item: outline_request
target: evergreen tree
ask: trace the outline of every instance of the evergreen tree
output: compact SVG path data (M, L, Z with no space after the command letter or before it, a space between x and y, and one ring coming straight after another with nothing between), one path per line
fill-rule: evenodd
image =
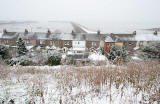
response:
M19 38L17 44L17 50L18 48L17 52L19 56L21 56L25 55L27 51L24 41L23 42L22 38Z
M113 60L117 58L118 57L124 61L126 61L126 60L128 53L125 49L117 46L113 46L110 51L109 54L109 59Z
M10 58L9 53L9 52L8 48L2 45L0 45L0 57L2 57L2 59L6 59Z

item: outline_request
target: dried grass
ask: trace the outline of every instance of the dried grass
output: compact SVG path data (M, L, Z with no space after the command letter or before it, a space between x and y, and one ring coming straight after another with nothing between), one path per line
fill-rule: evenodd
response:
M114 68L102 66L82 67L72 67L72 66L57 70L47 71L49 70L40 70L32 68L18 67L14 70L10 70L9 72L5 71L3 65L0 66L1 70L0 71L1 77L11 77L13 76L8 76L8 73L14 74L15 75L21 77L22 80L29 86L28 90L30 90L28 92L31 98L34 98L35 94L33 90L37 89L39 91L37 96L41 97L41 102L44 104L45 102L45 95L47 92L45 88L47 81L50 82L45 77L49 75L52 76L53 80L57 80L57 90L60 90L61 94L59 94L64 96L70 95L70 98L71 96L70 100L76 100L76 97L85 100L85 95L87 92L82 92L77 95L74 96L74 97L69 94L71 94L74 88L80 88L84 86L89 87L90 90L88 92L89 93L93 92L97 94L104 92L106 89L110 91L109 98L110 96L110 104L112 101L112 88L114 85L117 89L121 89L122 93L124 88L128 88L128 86L130 86L136 89L135 93L134 94L135 96L139 94L141 92L148 93L149 95L149 102L151 103L155 101L160 102L160 66L158 62L152 61L154 62L138 62L140 63L132 62L128 62L127 64L123 64L123 67L118 67ZM65 103L68 101L64 102L60 95L60 99L56 99L58 100L60 104ZM31 76L26 79L23 76L28 74ZM145 95L143 95L143 99L141 100L145 100ZM121 96L123 97L123 92Z

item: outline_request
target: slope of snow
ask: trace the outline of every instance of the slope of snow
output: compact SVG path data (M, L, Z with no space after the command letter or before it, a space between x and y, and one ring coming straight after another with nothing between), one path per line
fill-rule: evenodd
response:
M87 29L82 26L79 27L89 34L96 34L98 32L91 31Z

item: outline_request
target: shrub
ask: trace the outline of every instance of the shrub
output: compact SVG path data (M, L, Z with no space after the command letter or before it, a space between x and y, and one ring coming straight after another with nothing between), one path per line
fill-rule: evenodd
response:
M21 62L20 61L20 65L25 66L33 65L33 62L28 60L25 60Z
M141 53L140 55L145 59L160 59L160 43L153 43L155 44L151 44L148 46L144 46L146 47L142 48Z
M51 56L49 57L48 58L48 64L53 66L54 65L60 65L61 59L60 57L56 56Z
M105 53L105 49L103 48L101 48L101 52L103 56Z
M110 51L109 54L109 58L110 60L114 60L118 57L124 61L126 61L126 60L128 53L125 49L126 48L122 48L117 46L113 46Z
M9 52L8 48L2 45L0 45L0 57L1 55L2 59L6 59L10 58L9 53Z

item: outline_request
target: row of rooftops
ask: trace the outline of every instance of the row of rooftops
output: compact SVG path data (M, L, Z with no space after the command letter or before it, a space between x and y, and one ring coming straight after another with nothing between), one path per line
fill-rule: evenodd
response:
M92 41L99 41L103 40L104 41L107 34L96 34L80 33L74 33L72 30L72 33L52 33L48 30L45 34L45 32L27 32L29 31L25 32L27 31L23 32L10 32L4 31L6 32L1 33L0 38L5 39L9 39L20 38L28 40L76 40L83 41L81 40Z
M52 33L49 29L46 33L44 32L28 32L26 29L25 32L7 32L6 30L2 33L0 33L0 38L5 39L13 39L20 38L28 40L72 40L85 41L83 40L90 41L100 41L111 42L115 42L132 41L160 41L160 36L157 32L157 34L137 34L135 30L132 34L112 34L114 33L108 34L101 34L99 30L96 35L96 33L74 33L74 31L73 31L70 33Z

